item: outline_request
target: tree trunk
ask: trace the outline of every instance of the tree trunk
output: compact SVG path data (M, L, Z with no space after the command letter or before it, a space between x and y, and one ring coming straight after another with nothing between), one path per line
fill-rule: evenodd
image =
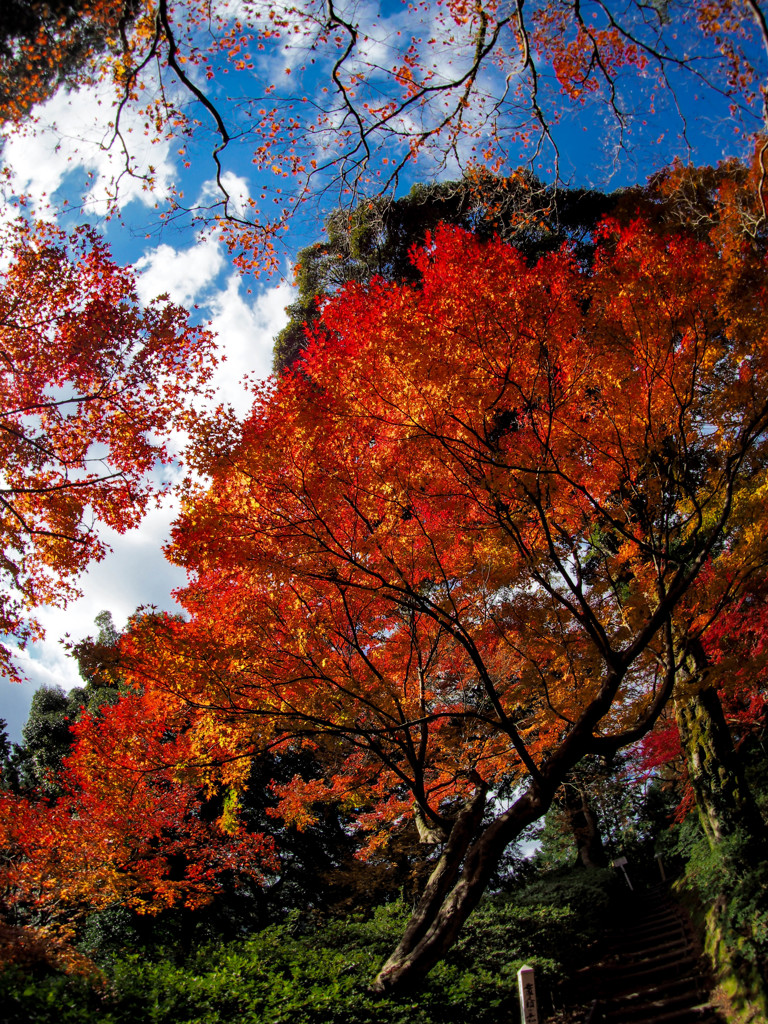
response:
M668 697L668 690L662 691L642 722L619 736L594 738L593 731L610 707L622 676L622 672L610 671L599 693L544 764L531 773L534 777L526 789L509 808L478 834L486 804L487 787L477 779L477 790L457 819L436 868L397 948L382 967L372 986L373 991L383 994L403 991L418 984L454 943L464 923L481 898L505 850L527 826L546 813L559 786L588 751L606 753L641 738L654 724ZM463 870L458 874L463 857Z
M446 832L433 823L427 821L425 816L421 808L418 803L414 802L413 806L414 820L419 838L420 844L427 846L436 846L446 840L447 836Z
M592 869L608 867L608 859L603 845L596 814L587 799L585 792L575 784L566 782L564 786L564 806L577 848L577 865Z
M505 849L522 831L526 826L540 817L551 803L552 793L543 798L540 788L532 785L509 809L485 828L472 843L485 811L486 790L481 786L457 820L438 864L397 948L382 967L372 987L375 992L387 993L412 987L440 960L455 941L465 921L480 899ZM464 867L457 882L458 870L465 851Z
M700 820L709 841L713 846L738 831L742 832L756 848L766 849L766 828L746 782L740 761L735 751L717 692L714 688L705 686L698 690L684 692L675 698L675 713L683 748L687 757L690 776Z

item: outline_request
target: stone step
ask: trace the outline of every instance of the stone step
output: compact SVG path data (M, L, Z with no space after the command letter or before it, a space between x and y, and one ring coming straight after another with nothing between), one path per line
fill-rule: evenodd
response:
M683 996L689 997L693 1003L698 1003L702 997L707 995L708 987L703 981L700 973L689 973L683 976L660 978L650 971L647 975L628 978L617 975L612 979L600 979L600 989L606 1000L610 999L612 1006L619 1001L625 1004L641 1001L657 1001L661 999Z
M662 916L656 914L651 918L637 920L633 925L633 930L640 932L644 932L656 930L660 931L665 928L676 927L685 927L685 919L678 913L670 913Z
M697 1000L682 997L677 999L664 999L646 1002L630 1006L608 1007L604 1014L604 1024L638 1024L646 1020L660 1021L668 1017L692 1014L694 1020L700 1014L702 1006L710 1004L702 1004Z
M649 892L621 930L613 934L599 962L579 972L572 980L572 993L581 992L582 1005L587 992L595 999L589 1018L591 1024L723 1024L723 1020L709 1000L710 987L707 965L702 961L691 925L684 911L672 901L665 887L659 886Z
M690 933L681 923L660 929L655 929L647 931L626 931L619 934L614 941L617 946L628 944L636 946L644 944L650 946L658 945L678 939L690 940Z
M655 957L682 955L691 950L692 946L690 938L686 933L663 942L648 943L641 940L633 940L629 937L617 944L616 949L617 954L630 960L641 958L645 955Z
M686 978L700 978L703 974L697 958L692 957L684 961L676 960L660 965L647 961L628 966L619 962L607 964L600 970L600 977L606 987L612 987L623 982L629 985L649 985L655 983L660 984L678 979L682 980Z
M599 963L591 965L576 976L585 979L597 973L601 977L621 977L632 978L645 976L678 977L682 974L693 974L700 973L698 956L691 946L682 952L678 950L656 952L650 951L636 951L631 957L626 954L621 955L614 950L607 953Z
M631 1024L724 1024L715 1007L709 1002L685 1008L675 1009L649 1007L645 1016L639 1016L631 1018ZM595 1024L630 1024L630 1020L626 1016L606 1014L604 1016L593 1018Z
M642 922L656 919L660 920L672 916L679 916L679 908L674 904L667 900L662 903L649 907L645 907L637 913L636 920Z

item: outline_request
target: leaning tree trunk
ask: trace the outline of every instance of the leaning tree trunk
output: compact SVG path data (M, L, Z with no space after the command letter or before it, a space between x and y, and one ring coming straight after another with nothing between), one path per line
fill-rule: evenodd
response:
M688 687L675 698L675 713L683 749L686 754L692 787L700 820L711 846L726 838L740 831L753 851L768 852L766 828L744 776L743 768L734 747L717 692L714 688L705 685L701 688Z
M610 708L623 676L623 671L610 671L597 696L542 766L533 768L529 785L508 810L500 814L484 829L482 823L487 801L487 786L477 778L475 792L455 821L444 850L398 946L383 966L373 984L373 990L382 994L403 991L420 982L453 945L464 923L481 898L506 848L517 839L525 828L547 812L558 788L588 751L615 753L617 748L641 738L651 728L667 701L675 674L669 672L669 685L660 690L645 717L631 729L615 736L594 738L593 731Z

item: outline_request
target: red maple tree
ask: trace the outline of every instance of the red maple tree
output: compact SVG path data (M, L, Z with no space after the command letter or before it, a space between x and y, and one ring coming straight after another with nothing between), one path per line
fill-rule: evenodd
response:
M375 847L393 824L414 813L423 835L444 845L401 944L378 975L379 989L399 989L430 968L454 940L506 846L547 809L558 786L586 753L608 753L638 740L651 728L677 688L689 695L697 684L692 660L713 618L751 578L750 552L764 473L768 399L762 325L765 285L763 258L745 243L736 261L709 242L638 219L603 225L593 263L578 263L567 248L529 265L513 248L443 228L418 255L419 285L350 286L328 302L302 363L262 389L239 440L207 452L212 484L189 495L170 552L191 574L183 599L192 618L140 624L126 647L131 679L170 713L180 706L188 716L189 762L211 779L236 789L254 752L287 744L319 746L332 769L325 781L296 781L282 792L284 816L301 824L324 796L347 801ZM707 566L707 588L693 586Z

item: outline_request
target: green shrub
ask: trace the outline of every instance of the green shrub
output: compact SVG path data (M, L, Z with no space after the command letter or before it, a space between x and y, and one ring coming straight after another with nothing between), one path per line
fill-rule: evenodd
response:
M96 978L66 975L59 973L26 970L12 963L0 971L0 1024L97 1024L114 1024L114 1019L105 1005L104 992Z
M516 973L525 962L535 968L541 995L560 981L573 963L574 954L594 938L608 911L615 880L612 872L576 872L548 877L519 893L486 898L469 920L457 944L414 993L397 999L374 997L368 990L371 980L401 935L409 913L400 902L379 907L371 916L324 920L295 912L284 922L237 942L219 942L200 947L179 962L178 948L170 948L161 956L131 953L106 964L108 987L101 992L79 980L53 975L33 991L24 987L24 978L14 980L16 1004L27 1008L7 1023L84 1024L97 1020L103 1024L421 1024L450 1024L467 1017L475 1024L492 1024L517 1017ZM47 999L82 1009L70 1017L49 1013Z
M739 831L723 839L714 848L702 834L690 826L682 831L681 843L685 846L687 857L685 884L692 888L704 906L719 905L720 928L732 934L734 948L738 947L740 956L761 970L768 965L768 863L753 856L751 837Z

